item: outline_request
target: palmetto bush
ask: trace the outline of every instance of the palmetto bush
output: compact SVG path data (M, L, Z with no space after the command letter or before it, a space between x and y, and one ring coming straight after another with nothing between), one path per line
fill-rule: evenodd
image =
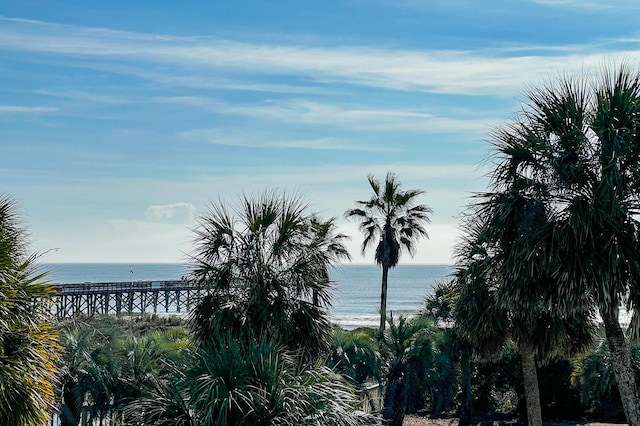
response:
M342 243L345 237L336 233L333 219L324 222L308 211L307 204L299 198L273 192L267 192L254 198L242 197L237 206L230 208L221 202L213 204L196 229L196 248L192 257L192 277L207 292L191 313L189 322L197 352L190 365L175 369L174 380L163 381L132 403L125 412L128 421L142 425L360 425L365 418L356 413L357 401L354 388L335 372L318 362L326 349L331 328L327 309L330 305L332 284L329 280L329 269L337 260L349 257Z
M381 377L381 358L376 340L371 333L363 330L357 330L347 331L340 328L335 328L332 335L331 347L325 363L334 371L340 374L357 387L361 387L366 381L380 381Z
M39 272L35 266L36 256L29 253L25 229L21 225L14 200L6 196L0 196L0 425L13 426L42 425L48 419L49 413L53 410L55 373L55 361L58 356L56 334L51 324L47 306L53 294L53 289L43 281L45 274Z
M280 346L263 339L242 339L225 337L212 339L208 346L200 349L194 365L187 372L177 372L174 383L164 384L129 406L126 411L128 420L138 425L199 425L203 426L222 425L360 425L366 419L354 411L357 401L352 387L338 375L325 366L300 364L300 360Z
M86 404L89 408L88 418L101 418L110 407L118 374L118 355L114 350L114 341L120 331L112 327L99 329L89 324L79 321L74 321L65 324L60 330L60 340L63 346L60 368L60 420L62 425L76 425L81 421L83 408Z
M420 395L420 389L425 387L435 389L438 380L437 375L441 371L438 365L438 355L434 345L436 329L432 320L421 317L409 318L401 316L395 322L392 313L388 319L388 327L380 337L380 348L383 359L383 376L385 383L384 405L382 411L383 417L388 424L398 426L402 425L410 398Z
M264 337L272 340L291 350L301 350L309 360L326 350L331 328L327 310L330 305L332 284L329 279L329 269L338 261L349 257L343 242L347 237L337 233L333 218L324 222L308 210L308 205L301 198L271 191L252 198L242 197L237 206L230 208L222 202L212 204L208 213L201 217L199 226L196 230L196 248L192 256L193 278L207 290L207 294L191 313L191 327L197 342L205 344L214 336L240 333L248 329L258 338Z
M515 119L493 132L495 170L492 174L492 193L480 195L487 209L474 210L474 215L482 217L482 211L489 213L489 235L482 243L489 243L487 256L501 259L494 266L503 290L500 301L514 312L535 318L541 305L556 317L569 317L586 309L598 312L605 327L616 379L627 419L630 424L640 424L640 391L633 377L632 360L618 316L620 306L624 305L635 313L631 332L640 336L640 168L640 74L636 64L624 64L614 67L603 67L600 73L564 76L528 91L526 104ZM528 392L528 402L533 402L535 392Z
M59 324L60 341L62 348L59 371L58 409L61 425L77 425L84 416L89 421L108 421L112 424L121 417L120 412L124 405L158 387L160 383L166 383L175 376L175 365L187 365L191 355L191 343L186 329L180 326L168 327L165 321L155 318L121 319L104 315L83 320L78 318Z

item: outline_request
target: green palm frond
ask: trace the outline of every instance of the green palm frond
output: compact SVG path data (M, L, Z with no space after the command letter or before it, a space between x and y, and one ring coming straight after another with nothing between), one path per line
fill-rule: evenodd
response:
M168 384L160 384L147 395L131 403L125 411L128 421L143 425L272 425L292 426L301 424L347 426L363 424L368 418L356 413L354 408L358 402L354 393L354 389L335 373L326 367L313 364L300 363L299 359L286 351L281 345L272 343L265 339L249 339L232 337L228 335L212 339L207 347L201 347L195 360L195 364L186 371L177 371L176 380Z
M130 403L124 407L123 413L129 424L134 424L142 426L199 426L203 424L189 403L190 399L186 388L183 381L179 379L177 383L159 383L146 394Z
M237 333L248 328L257 336L274 338L291 349L305 348L311 354L317 354L326 347L329 330L328 309L331 303L332 284L329 279L329 270L337 263L350 257L343 242L348 238L339 233L334 219L323 220L308 211L308 203L299 197L271 191L252 198L243 195L236 208L227 208L220 202L214 203L208 213L200 219L200 225L196 232L196 249L193 255L193 278L207 288L208 294L191 314L191 324L197 341L203 342L219 333Z
M371 334L361 331L347 331L337 328L333 332L330 352L325 363L334 371L340 374L347 379L350 383L360 386L367 380L380 380L380 368L381 358L376 341Z
M417 199L425 191L413 189L405 191L401 189L401 184L394 173L389 172L383 184L371 174L367 177L373 193L371 199L362 201L355 201L360 208L350 209L345 212L345 217L357 220L364 239L361 247L363 255L370 246L376 246L376 252L375 259L378 264L385 264L391 267L396 265L401 252L401 247L411 255L414 255L416 242L421 238L428 236L424 224L429 223L432 209L426 205L416 204Z
M36 265L38 256L29 254L26 230L22 227L16 204L10 197L4 195L0 197L0 417L2 424L21 426L40 425L46 422L54 407L54 388L58 351L57 334L53 328L48 310L53 294L53 288L44 281L46 274L39 271Z
M469 290L468 307L461 308L469 337L499 324L494 315L482 316L481 309L471 308L477 295L488 296L492 312L504 311L508 321L502 327L522 347L541 356L550 353L553 347L583 348L592 334L593 312L598 310L607 327L609 344L618 349L611 353L616 358L618 380L628 419L631 423L640 422L636 384L626 379L631 368L629 355L617 317L619 307L625 304L631 310L640 305L640 223L638 215L640 200L640 73L624 64L615 69L604 69L599 81L588 75L581 78L564 77L528 91L529 102L516 120L495 131L491 135L496 168L492 175L491 192L478 195L470 212L467 241L461 245L461 271L469 271L461 277L477 276L485 289L475 294L469 280L461 280L461 288ZM486 320L486 328L476 325L479 320Z

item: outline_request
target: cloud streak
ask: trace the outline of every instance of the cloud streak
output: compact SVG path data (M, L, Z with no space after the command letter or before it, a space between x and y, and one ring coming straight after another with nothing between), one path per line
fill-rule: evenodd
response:
M383 109L356 105L337 105L301 99L270 100L259 104L232 105L218 100L199 97L158 98L158 102L181 104L204 109L214 113L249 117L255 119L267 120L294 124L339 126L346 129L361 130L370 130L390 132L431 133L449 132L455 128L457 132L479 136L486 134L487 130L501 122L502 118L483 116L479 116L477 112L473 113L460 110L455 111L455 117L440 115L423 110L392 108ZM193 137L200 132L186 132L182 136ZM221 140L229 140L228 135L214 134ZM286 147L286 143L279 143L274 146Z
M40 107L42 106L35 107L31 107L15 105L0 105L0 114L34 114L54 112L57 111L57 108L49 107Z
M633 7L634 4L630 2L620 1L619 4L613 4L607 1L569 0L527 0L533 3L552 7L581 9L594 10L610 9L616 7L620 7L623 3L627 7Z
M285 100L262 105L232 106L217 111L224 113L242 115L258 118L295 123L331 125L361 130L366 129L393 132L401 132L435 133L449 130L453 128L463 132L485 133L489 122L485 119L481 120L454 119L446 117L439 117L429 112L415 111L404 109L380 109L360 107L345 107L310 101L300 100Z
M522 81L536 81L547 75L548 69L573 70L602 64L601 47L592 45L570 46L565 48L537 46L538 53L513 56L513 46L505 46L505 50L493 48L470 51L452 50L425 50L389 49L355 46L330 47L305 45L255 43L207 37L192 37L148 34L2 18L0 22L0 48L74 58L94 58L117 63L124 61L142 62L173 67L198 75L214 72L242 77L252 75L297 76L317 84L343 84L399 90L454 94L487 95L509 95L520 92ZM640 54L640 49L633 43L608 54L612 56L632 57ZM276 84L272 90L279 90Z
M270 148L293 149L319 150L326 151L355 151L378 152L386 152L397 151L393 148L362 144L355 144L351 141L343 138L331 137L305 138L306 139L296 138L284 139L280 136L269 134L262 132L258 133L216 128L206 128L186 131L180 134L180 138L191 141L219 145L253 148Z

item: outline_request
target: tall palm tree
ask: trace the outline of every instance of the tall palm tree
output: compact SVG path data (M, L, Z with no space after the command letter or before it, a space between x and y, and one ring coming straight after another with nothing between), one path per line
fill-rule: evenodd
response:
M407 251L410 255L414 255L416 242L423 237L428 237L424 224L431 222L429 216L433 209L423 204L416 204L418 196L425 192L421 190L402 190L400 182L394 173L388 172L383 186L372 174L368 175L368 181L373 192L372 197L368 200L355 202L359 207L345 211L346 218L354 218L360 222L359 227L364 237L361 247L363 255L370 246L376 245L375 261L382 269L381 299L380 314L380 332L384 331L386 323L387 286L389 269L395 267L398 263L403 250Z
M289 349L306 351L310 357L327 348L330 326L327 309L330 305L332 284L329 278L329 269L341 259L349 258L342 242L346 237L338 233L333 220L323 221L308 211L308 206L301 198L271 191L253 198L242 197L239 206L231 210L221 202L213 204L208 214L202 217L196 233L196 248L192 257L194 278L208 289L208 293L192 313L191 325L198 342L206 342L209 338L222 334L242 334L249 331L256 337L267 337Z
M458 301L456 324L463 336L478 347L490 352L502 346L506 337L514 341L521 355L528 423L534 425L542 425L542 418L536 365L553 351L562 348L572 351L579 351L591 343L593 323L590 313L582 303L582 310L577 307L570 313L556 309L545 301L553 288L557 288L557 280L539 264L545 264L548 255L543 246L533 244L530 236L545 232L549 225L545 213L545 207L539 198L529 196L530 188L517 181L515 186L503 192L480 195L481 202L476 205L466 227L469 233L459 248L461 256L456 276L460 295ZM527 272L517 276L505 272L513 269ZM523 249L533 253L527 257L520 257Z
M528 93L529 102L518 119L495 132L492 138L497 160L494 183L498 190L511 186L518 181L530 181L543 190L541 200L553 225L529 239L537 242L513 252L514 258L538 260L539 269L554 279L545 302L569 313L576 307L581 310L585 302L598 311L603 322L614 362L616 377L628 422L640 425L640 392L633 378L630 354L618 318L618 312L621 305L633 310L637 319L640 311L640 187L640 73L624 65L616 69L604 69L600 78L589 76L582 78L564 77L543 87L531 89ZM506 297L523 301L522 310L528 311L527 299L517 296L523 287L517 284L517 277L532 276L531 262L512 261L501 271L514 285ZM632 322L636 335L640 330L640 322Z
M43 281L45 274L38 271L35 265L38 256L29 253L25 230L21 225L15 202L9 196L0 196L0 424L23 426L44 424L49 418L54 403L55 363L58 353L57 337L51 323L48 307L53 295L53 288Z

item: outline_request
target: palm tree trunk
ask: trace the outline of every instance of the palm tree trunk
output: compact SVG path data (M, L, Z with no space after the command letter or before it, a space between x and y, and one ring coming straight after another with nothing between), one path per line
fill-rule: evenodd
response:
M83 400L78 396L77 385L70 379L63 388L62 396L63 400L63 408L60 414L60 424L63 426L77 426L81 421Z
M633 425L640 425L640 395L636 383L629 350L622 330L618 321L618 307L611 309L600 309L600 314L604 323L607 341L612 356L615 376L628 424Z
M472 414L471 409L471 376L470 355L471 349L468 342L461 342L461 356L460 360L461 368L462 394L460 413L459 426L466 426L471 425Z
M383 264L382 269L382 276L381 297L380 320L380 325L379 330L381 333L384 332L386 324L386 311L387 293L388 275L389 267Z
M384 406L382 410L383 419L383 424L390 426L402 426L405 415L408 397L408 383L405 381L406 375L397 375L400 377L389 378L386 387L384 399Z
M522 364L522 369L525 393L526 405L527 411L528 425L533 426L538 426L542 425L541 407L540 402L539 388L535 358L535 352L531 345L523 345L520 349Z

